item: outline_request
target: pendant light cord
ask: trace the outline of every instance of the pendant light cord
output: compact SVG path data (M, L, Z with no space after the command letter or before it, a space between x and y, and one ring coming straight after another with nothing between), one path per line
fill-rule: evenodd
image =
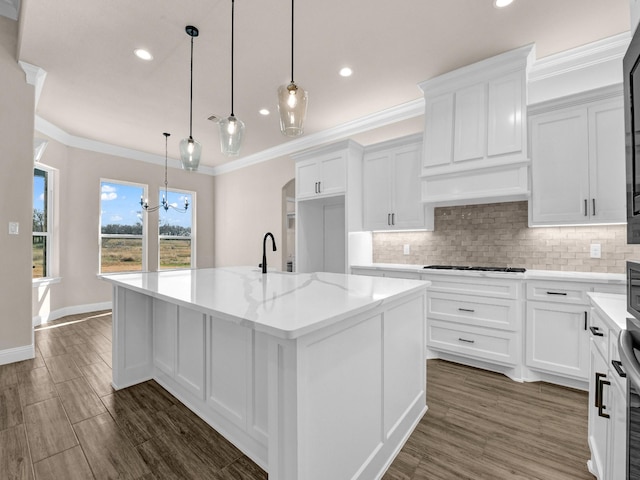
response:
M295 83L294 82L294 0L292 0L291 15L291 84Z
M165 196L167 197L167 201L168 201L168 197L167 190L168 186L167 173L168 166L167 162L168 154L168 137L171 135L168 133L162 133L165 137L165 176L164 180L165 190Z
M195 37L191 36L191 52L190 75L190 128L189 137L191 140L192 136L192 114L193 92L193 46L194 38Z
M232 0L232 19L231 32L232 36L231 41L231 117L235 116L234 115L234 20L235 0Z

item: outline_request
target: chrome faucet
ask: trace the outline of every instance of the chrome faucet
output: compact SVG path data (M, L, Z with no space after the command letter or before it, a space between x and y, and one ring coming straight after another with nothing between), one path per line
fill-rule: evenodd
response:
M267 237L271 237L273 249L274 252L277 251L275 240L273 235L271 232L267 232L264 237L263 240L263 249L262 264L260 265L262 268L262 274L266 274L267 272L266 246Z

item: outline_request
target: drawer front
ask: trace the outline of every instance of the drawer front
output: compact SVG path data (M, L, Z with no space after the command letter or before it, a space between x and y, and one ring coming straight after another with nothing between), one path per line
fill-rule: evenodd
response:
M458 295L436 292L428 290L428 303L427 318L478 326L495 328L515 331L519 330L521 323L521 315L518 301L493 298L488 298Z
M421 274L412 272L392 271L383 271L383 276L389 278L395 278L406 279L421 280Z
M551 302L579 304L589 305L589 300L586 293L591 289L584 285L566 282L542 281L529 281L526 286L527 296L527 300L533 300Z
M427 320L427 344L429 348L439 351L444 351L472 358L485 360L506 365L516 365L518 361L518 337L516 333L481 328L435 320Z
M429 290L450 293L454 293L467 295L486 296L495 298L516 299L520 297L519 292L521 281L516 279L504 280L491 278L467 277L448 275L443 275L423 274L421 279L433 282Z
M600 352L603 358L607 361L609 361L609 341L610 331L605 321L596 309L592 308L591 311L589 326L589 334L593 343Z

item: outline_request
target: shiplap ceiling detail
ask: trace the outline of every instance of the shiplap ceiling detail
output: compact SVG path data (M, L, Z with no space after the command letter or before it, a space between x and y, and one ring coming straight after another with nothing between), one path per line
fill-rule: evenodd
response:
M629 30L629 0L517 0L505 9L494 9L492 0L409 0L401 3L382 0L296 1L295 81L310 92L305 138L291 139L280 135L276 107L276 88L290 79L290 0L236 1L235 88L235 115L246 123L246 139L239 158L229 159L220 154L217 126L206 118L230 109L230 0L137 0L133 2L106 2L102 0L21 0L19 60L44 69L47 73L36 112L39 118L73 138L157 156L164 155L163 131L172 132L169 155L178 158L178 141L189 134L189 39L183 28L190 23L201 30L194 43L194 137L203 143L203 165L220 173L251 162L262 156L285 155L316 142L336 140L340 134L358 134L368 142L386 140L392 135L416 133L421 128L414 107L421 97L418 83L451 70L530 43L535 43L538 59ZM396 117L397 123L364 121L406 104L406 114ZM148 48L155 60L145 63L134 56L134 48ZM19 0L0 0L0 14L11 7L18 13ZM344 66L352 67L354 74L346 79L337 73ZM270 109L271 116L259 115L260 108Z

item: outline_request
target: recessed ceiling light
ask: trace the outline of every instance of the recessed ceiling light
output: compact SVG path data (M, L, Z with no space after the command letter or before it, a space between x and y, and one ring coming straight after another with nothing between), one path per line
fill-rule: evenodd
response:
M268 109L264 108L260 110L259 111L260 114L265 116L270 114L270 111Z
M352 75L353 72L351 68L347 67L345 67L340 70L339 74L344 77L348 77Z
M139 48L139 49L134 50L134 54L139 58L143 60L149 61L153 59L153 57L150 52L144 49Z
M514 1L512 0L495 0L494 2L494 6L497 8L501 8L505 7L509 5Z

